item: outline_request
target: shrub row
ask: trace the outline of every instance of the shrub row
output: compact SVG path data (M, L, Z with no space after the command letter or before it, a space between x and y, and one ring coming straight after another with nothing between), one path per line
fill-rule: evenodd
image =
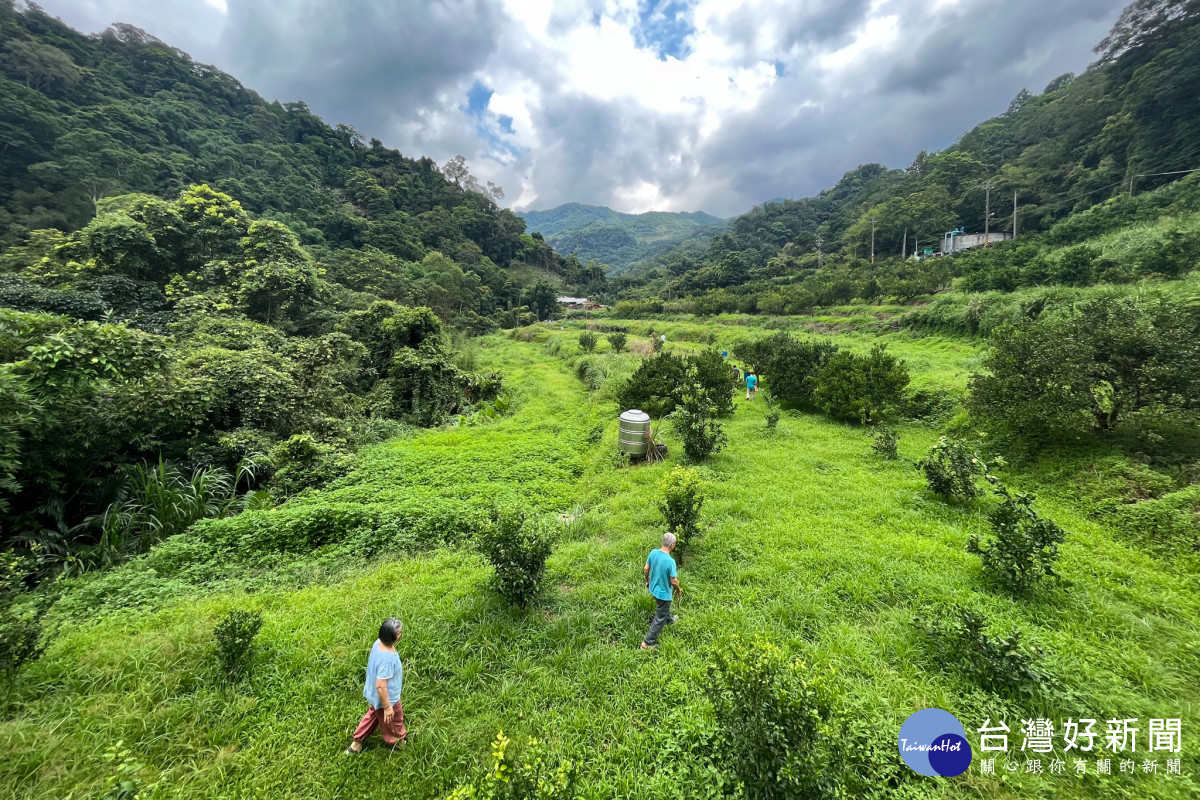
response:
M869 423L901 406L910 379L905 362L887 353L884 345L877 343L866 356L841 350L832 341L803 340L781 332L768 337L736 346L735 354L761 375L775 398L794 407L817 410L841 420Z
M487 518L486 507L435 497L424 497L385 506L369 506L353 503L328 503L317 505L286 506L268 511L249 511L234 517L198 521L188 532L196 538L235 552L259 552L264 551L301 552L332 544L348 544L364 552L388 550L414 545L436 546L467 538L480 531Z
M638 408L656 418L666 416L683 403L685 391L689 386L688 370L693 369L697 372L693 382L699 383L718 416L725 416L733 412L733 395L735 384L731 375L732 368L716 348L708 348L696 355L680 356L665 351L642 361L634 373L623 386L618 396L618 403L625 409Z

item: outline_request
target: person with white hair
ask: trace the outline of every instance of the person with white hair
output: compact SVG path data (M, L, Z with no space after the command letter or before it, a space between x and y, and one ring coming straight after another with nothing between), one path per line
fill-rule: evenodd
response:
M353 740L346 752L352 754L361 752L365 740L379 727L384 743L394 747L407 739L401 697L403 674L402 665L395 646L402 633L403 625L399 619L389 617L380 626L378 639L372 648L368 661L363 696L367 700L369 707L353 734Z
M648 633L641 644L642 649L649 650L656 646L659 635L664 627L677 621L678 617L670 614L671 600L682 592L677 576L677 565L670 553L675 549L677 540L675 534L667 532L662 539L662 546L651 551L648 556L644 569L645 585L657 602L655 614Z

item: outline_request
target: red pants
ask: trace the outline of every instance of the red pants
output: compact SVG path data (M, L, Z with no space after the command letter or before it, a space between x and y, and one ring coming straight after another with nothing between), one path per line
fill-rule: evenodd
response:
M363 742L374 732L377 727L381 727L381 735L385 744L393 745L400 741L404 741L406 737L406 730L401 702L397 701L393 706L394 712L393 721L389 724L384 721L384 711L369 707L353 734L353 739L358 742Z

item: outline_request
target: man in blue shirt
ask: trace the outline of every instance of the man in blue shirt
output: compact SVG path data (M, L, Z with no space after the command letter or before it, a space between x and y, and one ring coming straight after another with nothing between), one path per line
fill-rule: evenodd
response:
M380 627L378 639L372 648L368 661L363 696L371 706L363 717L353 735L353 741L346 752L351 753L361 753L364 741L380 726L384 744L394 746L405 741L406 735L401 697L403 673L401 661L394 646L402 633L402 622L395 618L388 618Z
M659 635L664 627L677 621L677 616L670 615L670 605L674 596L681 593L680 585L677 576L677 566L671 554L676 545L676 536L669 532L663 535L662 547L651 551L644 567L645 585L657 602L655 614L648 633L640 647L647 650L656 646Z

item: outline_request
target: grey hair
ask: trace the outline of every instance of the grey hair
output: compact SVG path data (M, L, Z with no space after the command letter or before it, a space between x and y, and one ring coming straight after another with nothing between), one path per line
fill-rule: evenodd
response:
M402 621L396 618L389 618L384 621L379 630L379 639L386 645L390 646L398 640L402 632L403 626Z
M662 547L670 547L676 544L677 538L675 534L668 532L663 535L662 542Z

